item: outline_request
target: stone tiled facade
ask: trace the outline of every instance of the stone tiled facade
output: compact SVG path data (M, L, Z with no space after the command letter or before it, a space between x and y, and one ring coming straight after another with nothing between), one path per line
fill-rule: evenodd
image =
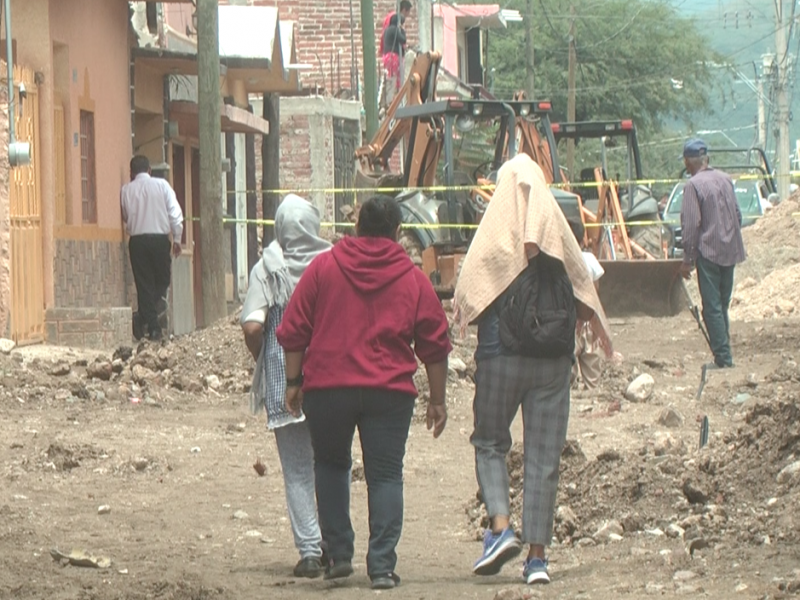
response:
M64 239L56 239L56 246L54 288L55 286L55 305L59 308L112 307L129 305L127 283L132 279L124 247L121 242L68 240Z
M57 345L98 349L109 349L132 344L132 310L128 307L108 307L104 308L55 308L47 310L45 316L46 343Z

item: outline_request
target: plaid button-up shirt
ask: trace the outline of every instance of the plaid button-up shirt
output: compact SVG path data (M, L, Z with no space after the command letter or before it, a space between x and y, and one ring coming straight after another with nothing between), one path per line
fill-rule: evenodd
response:
M694 264L699 256L720 266L731 266L743 262L746 256L741 233L742 214L738 204L732 180L727 174L709 167L698 172L686 183L681 213L682 239L684 254L684 262Z

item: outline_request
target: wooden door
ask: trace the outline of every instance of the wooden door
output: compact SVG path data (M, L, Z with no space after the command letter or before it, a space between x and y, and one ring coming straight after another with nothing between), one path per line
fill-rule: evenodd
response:
M197 327L201 328L205 326L203 315L202 282L200 227L199 221L200 209L200 153L198 148L192 148L191 157L191 213L193 217L192 223L193 253L193 283L195 318Z
M189 222L185 222L181 240L181 244L184 250L182 254L173 260L171 316L172 332L176 335L191 333L195 329L193 289L193 260L192 253L187 250L187 240L190 241ZM172 164L171 168L173 188L184 215L187 216L187 168L185 146L173 142L172 147Z
M16 83L24 82L27 90L27 97L16 105L15 117L17 141L31 143L31 162L27 166L10 169L10 190L11 292L11 337L19 345L40 342L44 339L43 253L42 236L41 187L38 167L39 155L39 109L37 88L32 70L14 67L14 79Z

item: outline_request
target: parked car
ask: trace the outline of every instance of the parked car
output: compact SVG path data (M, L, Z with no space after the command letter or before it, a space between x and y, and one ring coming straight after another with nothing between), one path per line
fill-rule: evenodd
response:
M763 187L758 179L733 179L737 199L742 215L742 228L751 225L773 205L763 194ZM683 256L680 216L682 207L685 182L679 182L673 189L668 200L662 216L664 223L664 228L668 233L668 254L670 258L679 258Z

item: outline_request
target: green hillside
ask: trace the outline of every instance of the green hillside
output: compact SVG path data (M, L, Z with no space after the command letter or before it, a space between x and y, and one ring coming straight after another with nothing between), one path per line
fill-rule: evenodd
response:
M760 65L764 52L775 52L775 23L772 3L759 0L703 0L695 1L673 0L673 4L686 14L692 17L709 40L713 48L745 76L753 82L756 78L755 66ZM714 108L712 116L699 117L697 130L710 131L720 130L725 133L704 134L711 144L730 144L729 137L739 145L750 145L756 140L757 95L742 79L732 72L721 68L712 97ZM798 48L798 34L794 33L790 42L790 54L795 58ZM770 152L774 150L774 133L769 127L767 147ZM800 94L793 94L792 111L797 112L800 107ZM800 136L800 124L793 124L791 131L793 139ZM769 89L764 92L769 96Z

